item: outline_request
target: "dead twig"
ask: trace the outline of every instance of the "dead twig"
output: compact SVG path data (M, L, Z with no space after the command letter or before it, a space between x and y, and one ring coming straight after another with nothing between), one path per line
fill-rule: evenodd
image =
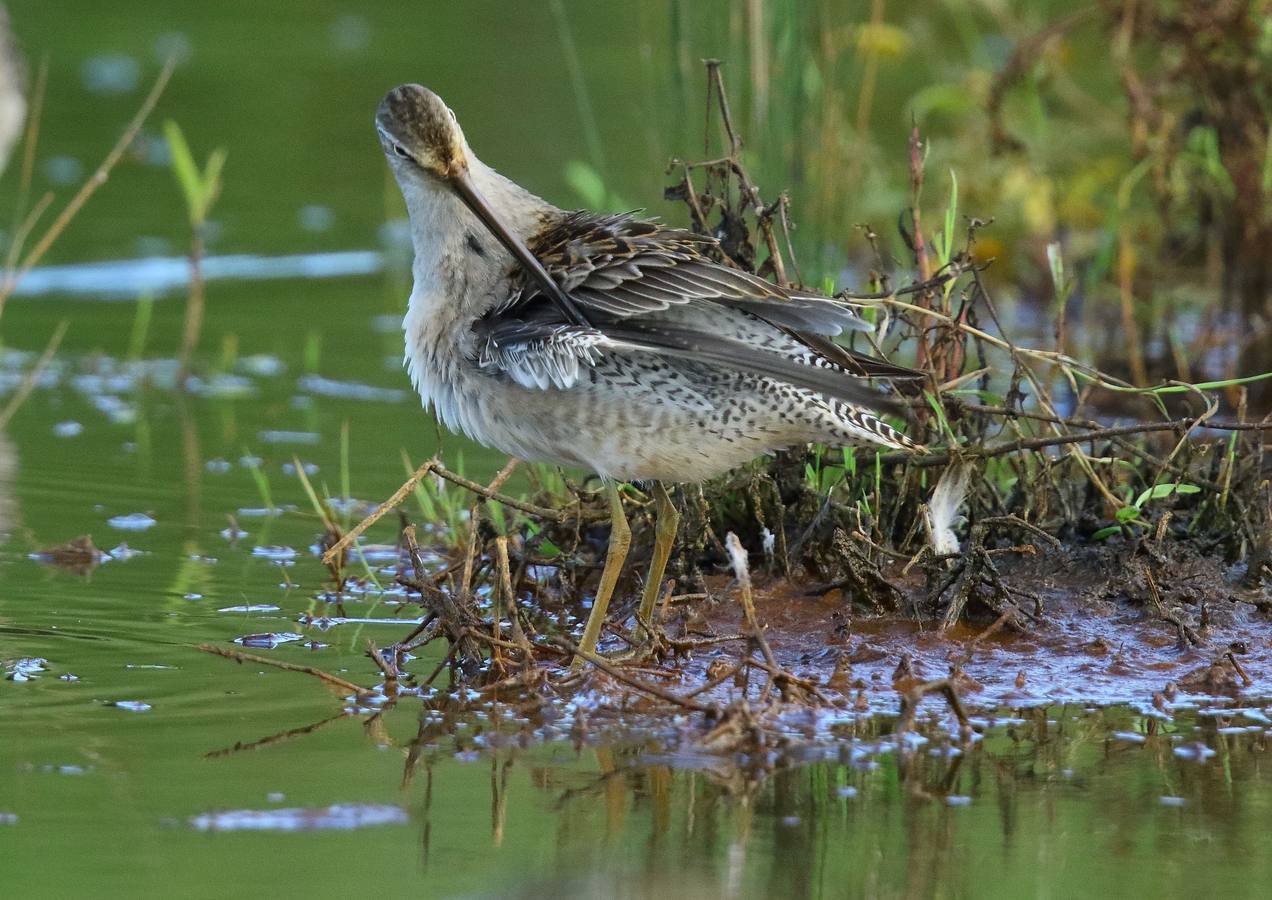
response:
M700 713L716 713L716 707L679 695L629 675L620 668L599 655L584 651L571 641L559 635L553 641L559 648L591 663L615 679L639 691L669 703Z
M197 650L230 659L240 663L252 663L305 674L318 678L323 681L359 696L373 692L369 689L317 668L308 666L303 666L209 644L201 644L196 647Z
M69 326L69 320L64 319L59 324L50 338L43 352L33 367L24 376L18 388L0 413L0 431L2 431L26 400L34 388L40 375L52 360Z
M151 89L115 144L97 168L84 183L50 225L40 239L25 255L16 267L9 269L0 285L0 316L2 316L6 301L12 294L17 284L40 260L90 198L108 179L110 173L133 142L166 87L176 65L176 57L170 57L164 65Z

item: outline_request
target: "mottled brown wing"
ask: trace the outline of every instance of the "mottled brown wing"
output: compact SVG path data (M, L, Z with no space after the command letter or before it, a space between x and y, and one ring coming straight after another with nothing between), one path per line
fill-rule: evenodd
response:
M755 275L715 263L707 254L716 243L712 238L637 218L629 214L599 215L587 212L568 213L530 241L530 250L584 314L598 313L605 317L625 318L660 312L674 305L708 302L744 309L782 327L828 335L838 334L845 329L869 329L850 306L824 297L789 291ZM520 276L509 300L496 311L503 315L533 302L541 289L530 277Z
M588 319L588 327L569 321L529 275L516 275L511 297L474 323L480 364L500 370L526 386L569 388L597 352L618 348L690 358L761 375L877 409L894 408L865 379L871 376L898 378L921 377L920 373L842 348L828 338L847 328L869 328L849 306L824 297L787 290L748 273L718 265L707 256L714 239L627 216L570 212L531 241L530 250ZM788 335L808 349L797 358L750 345L728 334L687 327L658 313L686 304L700 304L720 312L721 306L743 310Z

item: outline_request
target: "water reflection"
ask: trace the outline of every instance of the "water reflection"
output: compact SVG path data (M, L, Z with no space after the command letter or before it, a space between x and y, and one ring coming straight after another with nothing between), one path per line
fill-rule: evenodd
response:
M651 896L672 889L680 896L1078 896L1091 894L1089 880L1099 872L1105 897L1135 888L1173 892L1202 877L1189 870L1189 859L1240 862L1268 849L1266 832L1254 826L1270 798L1261 770L1268 743L1263 729L1231 732L1240 710L1187 714L1167 723L1119 709L1040 708L1007 714L979 740L959 745L939 740L915 746L889 739L887 722L864 725L857 739L840 745L837 760L804 763L797 754L779 757L766 777L745 777L743 760L717 760L715 768L684 768L666 762L671 749L654 742L503 750L465 764L463 740L439 747L404 786L420 802L423 879L452 864L454 843L495 850L516 844L527 832L549 828L553 850L546 859L518 859L525 869L502 884L481 882L489 896ZM485 772L490 809L486 827L456 834L447 781L474 766ZM1213 763L1201 764L1172 752L1184 737L1204 742L1218 753ZM1153 854L1172 859L1154 872L1134 863ZM1118 731L1143 735L1142 744L1112 737Z
M28 297L51 295L88 295L94 299L131 301L142 295L162 296L186 291L190 281L189 260L184 257L147 257L41 267L31 270L17 282L13 296ZM383 255L377 251L356 250L339 252L296 254L271 257L243 254L207 257L203 262L203 273L207 281L234 280L320 279L375 274L384 268Z

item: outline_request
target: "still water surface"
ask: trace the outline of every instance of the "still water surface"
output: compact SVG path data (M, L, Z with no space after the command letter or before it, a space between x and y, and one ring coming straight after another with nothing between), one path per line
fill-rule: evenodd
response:
M324 572L309 549L318 529L301 511L266 517L252 465L265 475L274 503L305 507L292 458L339 495L341 429L348 425L352 497L376 501L401 482L400 448L419 461L439 448L438 432L407 391L398 326L407 286L393 237L397 212L367 123L381 90L403 79L427 80L465 110L470 136L488 159L562 203L576 202L561 179L562 148L585 145L553 18L528 4L428 4L429 13L335 4L218 4L175 12L138 4L85 4L69 19L47 2L9 4L31 54L50 53L50 82L39 190L74 163L90 167L138 100L159 47L190 52L159 115L179 117L197 148L225 143L231 159L213 252L270 256L358 251L367 269L322 279L252 276L212 282L200 387L187 397L170 389L182 308L162 284L143 346L132 339L136 306L116 271L77 291L48 271L5 311L0 403L60 320L71 322L63 351L0 441L0 876L3 896L777 896L1264 896L1272 877L1272 786L1266 772L1268 719L1253 700L1223 720L1185 708L1150 730L1151 710L1070 706L997 710L983 740L953 752L940 740L898 751L887 720L846 722L827 746L775 756L765 778L743 777L758 763L669 754L655 738L574 742L565 726L512 737L480 712L412 747L421 723L408 701L378 720L344 712L344 697L301 675L228 662L193 649L267 631L298 638L260 653L374 682L364 646L400 638L415 612L390 594L345 601L350 622L323 629L303 620L323 611ZM607 125L636 138L604 141L618 194L657 197L661 162L681 133L645 113L680 88L651 61L672 56L669 6L634 13L569 5L579 56ZM184 243L179 202L164 167L141 157L123 168L57 247L51 261L65 265L180 254ZM51 566L31 556L83 534L114 557L84 573ZM727 52L727 21L690 22L694 58ZM503 461L447 436L443 449L479 477ZM615 20L639 39L631 51L613 51ZM246 535L229 540L230 515Z

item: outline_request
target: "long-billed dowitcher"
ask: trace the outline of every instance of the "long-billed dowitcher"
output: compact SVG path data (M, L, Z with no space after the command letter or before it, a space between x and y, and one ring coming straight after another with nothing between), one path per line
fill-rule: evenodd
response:
M559 209L497 173L473 155L453 113L436 94L418 85L403 85L387 93L375 116L380 141L407 204L414 247L414 284L404 322L407 369L426 406L449 428L515 457L587 468L602 476L612 512L612 530L605 565L580 647L592 653L631 540L616 482L651 481L658 514L655 546L640 605L641 620L648 622L678 527L678 515L663 482L701 482L771 450L811 442L876 444L915 450L909 439L876 414L893 405L862 376L914 374L884 361L850 352L829 339L843 330L870 328L847 304L813 293L787 289L710 259L714 239L636 217Z

